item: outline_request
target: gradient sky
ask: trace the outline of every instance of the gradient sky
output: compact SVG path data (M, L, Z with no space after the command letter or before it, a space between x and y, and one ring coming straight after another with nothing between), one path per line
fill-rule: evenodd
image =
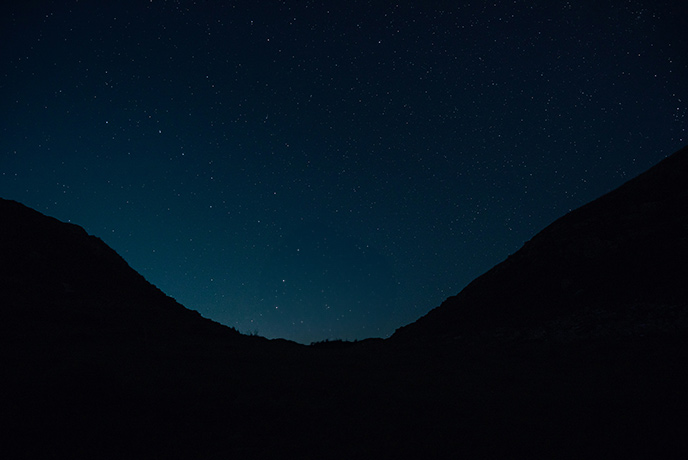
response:
M107 2L73 1L9 1L0 19L0 197L17 200L50 216L79 224L111 246L148 280L189 308L243 332L300 341L385 337L424 314L511 253L556 218L622 184L687 143L688 109L688 8L685 1L509 1L475 2L175 1L148 0Z

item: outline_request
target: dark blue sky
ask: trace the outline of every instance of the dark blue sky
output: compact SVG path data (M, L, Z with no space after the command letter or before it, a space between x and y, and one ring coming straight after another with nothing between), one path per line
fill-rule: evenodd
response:
M0 194L60 219L77 223L110 245L151 282L189 308L241 331L305 342L330 338L356 339L385 336L421 316L514 251L554 219L620 185L687 143L688 45L685 1L538 1L456 2L188 1L132 0L113 2L41 1L9 2L0 21Z

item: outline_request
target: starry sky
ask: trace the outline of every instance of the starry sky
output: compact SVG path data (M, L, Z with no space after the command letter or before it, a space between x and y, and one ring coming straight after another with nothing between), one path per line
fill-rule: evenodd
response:
M187 307L242 332L303 342L389 336L395 329L419 318L511 253L556 218L622 184L687 143L688 111L688 7L682 1L480 1L464 2L137 0L111 2L11 0L0 17L0 194L64 221L75 222L110 245L148 280Z

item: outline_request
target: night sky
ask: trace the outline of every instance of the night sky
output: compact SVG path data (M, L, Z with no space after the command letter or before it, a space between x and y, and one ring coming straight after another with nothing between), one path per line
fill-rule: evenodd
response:
M511 253L556 218L622 184L688 143L688 8L685 1L598 1L394 2L151 0L106 2L74 1L10 1L0 17L0 194L64 221L75 222L110 245L147 279L188 308L243 332L302 341L388 337L396 328L416 320Z

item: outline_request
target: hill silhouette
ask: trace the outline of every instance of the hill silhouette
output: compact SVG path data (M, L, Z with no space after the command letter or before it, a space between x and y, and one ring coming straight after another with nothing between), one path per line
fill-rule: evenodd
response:
M644 173L604 196L567 214L537 234L517 252L475 280L459 293L414 323L400 329L395 334L395 339L430 337L434 340L490 329L497 330L527 327L534 333L536 327L545 328L554 321L566 319L570 322L587 322L586 328L596 327L595 322L600 322L600 329L609 332L609 317L628 316L633 310L639 317L627 326L668 327L675 324L677 307L685 306L688 296L688 172L688 148L683 148ZM569 324L574 328L584 324Z
M0 252L2 259L0 266L0 281L5 303L5 329L14 324L18 329L6 333L22 335L26 331L21 329L30 324L32 329L45 328L44 333L59 329L63 336L69 330L83 334L108 334L143 339L150 335L160 338L166 336L178 339L180 334L240 336L236 331L213 322L182 306L149 283L99 238L87 234L83 228L47 217L14 201L0 199L0 213L3 221L0 230Z
M1 433L5 458L535 458L685 458L688 369L688 268L688 148L684 148L627 184L552 223L516 253L419 320L400 329L389 339L326 343L308 347L285 341L245 336L181 306L135 272L111 248L76 225L62 223L12 201L0 200L0 287L2 291L0 331L3 386L2 414L8 425Z

